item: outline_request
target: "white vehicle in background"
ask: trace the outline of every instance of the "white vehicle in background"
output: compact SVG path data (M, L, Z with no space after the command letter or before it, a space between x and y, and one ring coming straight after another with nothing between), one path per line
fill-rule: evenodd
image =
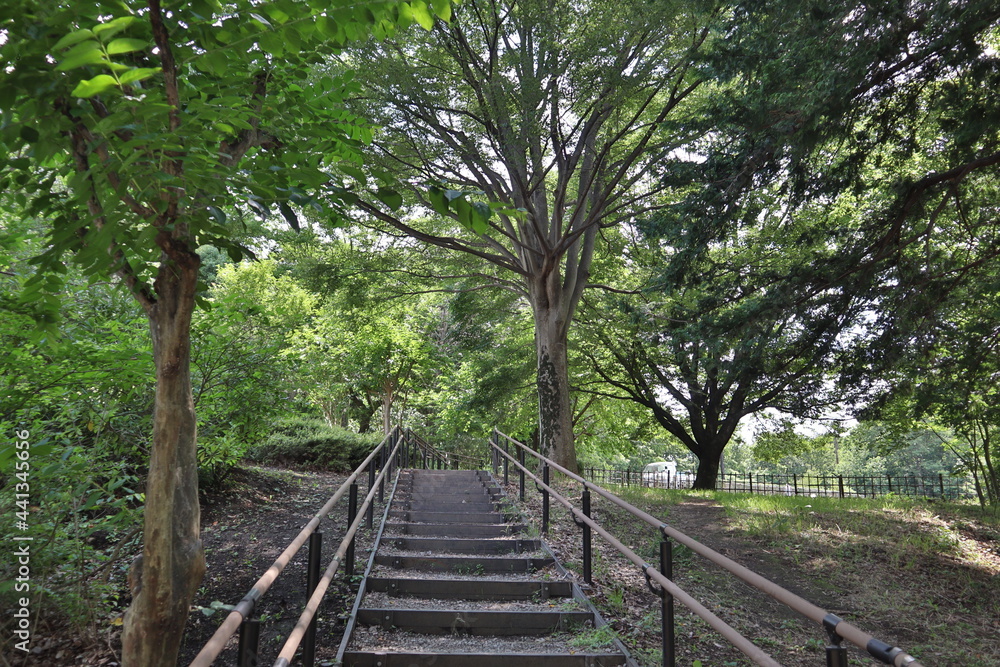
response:
M670 487L677 488L677 464L673 461L652 462L644 467L641 474L642 484L645 486L666 488Z

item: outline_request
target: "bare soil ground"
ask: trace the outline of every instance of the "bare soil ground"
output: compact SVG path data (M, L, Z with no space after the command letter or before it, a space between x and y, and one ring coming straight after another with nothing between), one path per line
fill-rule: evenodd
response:
M1000 667L1000 535L996 522L980 521L973 510L966 513L930 506L907 511L843 509L836 512L813 511L805 497L791 517L785 510L727 508L708 496L675 491L643 490L621 492L634 504L694 538L868 632L917 656L927 666ZM228 612L205 615L214 600L235 605L346 477L335 473L252 469L239 471L228 491L205 498L201 515L209 569L192 610L178 665L187 665ZM826 637L819 627L720 570L689 550L675 547L675 582L784 665L823 665ZM590 595L641 665L661 665L659 600L647 588L640 571L595 535L594 580ZM32 667L118 666L120 651L120 614L129 601L122 582L121 606L88 635L69 630L70 624L51 616L33 635L33 653L12 655L5 647L1 665ZM260 664L271 664L304 604L306 550L304 546L269 592L258 610L263 623ZM728 667L750 663L705 623L677 605L678 664ZM319 664L332 664L357 583L340 575L332 586L319 616ZM621 509L595 496L592 515L644 558L655 564L659 540L654 530L629 518ZM582 572L580 531L566 510L554 502L547 540L566 567ZM346 502L324 524L324 565L339 543L346 521ZM525 512L537 527L541 512L540 496L531 487ZM364 530L357 550L357 572L363 571L373 534ZM579 486L556 481L567 497L579 501ZM851 654L851 665L878 664L857 650ZM232 664L233 641L221 664Z
M214 602L233 605L239 602L347 477L341 473L252 468L236 470L226 491L205 496L202 503L202 535L206 551L207 571L192 608L177 665L186 667L229 612L225 608L208 615ZM4 648L0 664L15 667L67 667L90 666L113 667L119 666L121 615L130 602L124 582L124 570L131 557L126 557L117 571L121 592L120 607L89 633L75 632L67 621L49 613L33 635L31 653L25 654ZM259 665L272 664L290 630L294 627L305 601L308 542L294 557L258 605L257 616L262 620ZM342 566L328 592L318 618L318 643L325 647L317 655L335 654L357 587L357 578L345 579ZM320 526L323 535L323 570L339 545L346 528L346 496ZM362 527L356 547L356 571L363 573L374 534ZM232 638L217 664L235 664L237 639ZM381 517L382 506L376 507L375 526ZM367 492L365 478L359 492L361 499Z

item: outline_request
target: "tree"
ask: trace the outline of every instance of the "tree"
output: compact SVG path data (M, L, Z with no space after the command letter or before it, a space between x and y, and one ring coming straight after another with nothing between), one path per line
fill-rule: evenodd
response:
M656 205L650 171L687 137L685 108L704 80L696 66L712 43L718 12L714 4L703 8L669 3L592 1L583 6L566 0L469 3L457 7L453 21L417 38L351 51L350 62L371 74L359 107L383 125L372 146L386 170L398 172L409 203L399 214L371 198L360 197L356 205L366 214L421 241L473 256L514 276L504 283L517 289L531 306L535 337L540 440L542 449L567 468L576 468L568 371L568 333L587 282L601 229L615 226ZM428 210L465 225L465 232L418 214ZM359 172L356 187L366 183ZM490 203L476 201L478 192Z
M843 398L829 391L828 373L845 345L840 334L865 316L867 303L844 289L826 290L807 299L798 291L768 288L775 280L814 257L819 248L803 244L778 254L762 254L761 248L774 247L788 231L782 226L762 225L755 235L732 240L703 255L692 268L699 281L664 293L654 290L632 296L613 295L590 302L583 318L592 338L603 341L605 346L583 346L580 351L606 385L587 387L587 391L633 401L645 406L666 431L681 441L699 459L694 488L714 488L723 452L743 418L769 408L800 417L817 417ZM641 271L644 260L653 272L664 262L655 243L631 253L633 271ZM640 284L647 282L642 273L631 280Z
M739 28L716 55L717 94L707 100L701 121L713 131L691 131L699 139L672 156L662 171L676 198L640 226L649 245L662 251L661 270L642 303L632 305L634 335L615 353L627 379L617 386L652 407L673 432L701 430L704 473L696 483L711 486L721 452L741 416L769 406L807 416L825 403L824 374L840 372L842 398L861 397L900 356L913 337L931 328L940 299L998 256L1000 238L994 206L989 203L1000 158L996 125L980 119L998 117L1000 107L980 93L983 83L1000 77L998 62L985 43L995 33L998 10L993 3L965 2L960 9L952 3L786 6L746 2L733 9ZM661 406L656 386L665 388L678 411Z
M1000 427L1000 394L997 383L1000 373L1000 310L998 304L1000 281L995 267L992 276L986 276L952 293L945 303L939 306L934 330L911 347L897 366L888 387L868 412L883 418L898 432L923 427L936 435L937 444L945 446L959 458L964 469L973 476L981 504L1000 505L1000 452L996 440Z
M318 10L307 3L195 0L164 8L159 0L61 3L6 0L0 9L1 57L6 64L0 75L0 110L4 115L1 190L7 194L4 206L49 226L48 247L35 261L39 271L26 287L21 299L46 303L50 314L68 254L88 276L115 275L142 307L148 319L156 369L156 391L150 465L147 481L143 554L131 573L133 600L123 628L123 662L130 666L173 665L191 600L206 567L199 534L195 416L190 377L190 332L198 285L199 246L209 244L241 256L222 208L238 193L262 208L276 204L284 215L293 212L289 203L311 202L306 192L329 181L328 168L343 159L358 160L355 148L366 130L341 104L346 81L323 78L307 88L300 85L319 60L371 29L382 36L403 18L398 3L329 4Z

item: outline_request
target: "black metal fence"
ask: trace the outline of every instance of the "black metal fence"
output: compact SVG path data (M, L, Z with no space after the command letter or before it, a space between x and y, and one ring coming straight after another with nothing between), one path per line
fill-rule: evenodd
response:
M863 476L733 473L719 475L715 490L731 492L813 497L824 496L844 498L851 497L873 498L890 495L925 498L941 498L951 500L976 498L974 482L971 478L936 475ZM581 471L586 478L597 483L664 488L691 488L695 476L685 472L652 474L640 470L585 468Z

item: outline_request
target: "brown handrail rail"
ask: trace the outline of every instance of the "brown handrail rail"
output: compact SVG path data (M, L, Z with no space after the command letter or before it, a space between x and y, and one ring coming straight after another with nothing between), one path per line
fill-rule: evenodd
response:
M633 551L618 540L581 511L574 507L571 502L549 486L519 463L513 456L494 445L501 455L510 460L539 486L547 491L573 514L578 523L585 523L640 568L647 577L654 580L668 592L679 600L757 664L766 667L782 667L780 664L722 620L650 565ZM525 447L526 451L533 453L530 449ZM508 437L514 443L519 444Z
M245 618L251 614L257 601L264 595L286 566L318 526L323 517L330 513L335 505L345 494L363 471L365 471L386 444L399 435L400 427L395 427L347 479L305 526L296 537L251 588L241 601L234 608L190 664L189 667L209 667L222 651ZM377 487L373 484L369 494ZM399 440L398 436L396 440L398 450Z
M297 649L304 638L307 630L315 615L330 583L365 517L365 513L374 500L379 485L392 467L388 466L381 469L358 511L357 515L324 573L311 594L297 623L289 635L272 667L287 667L291 662ZM396 446L386 459L391 461L399 450L402 440L396 440Z
M680 543L775 599L824 627L827 631L847 640L882 662L899 667L923 667L921 663L900 648L891 646L776 584L671 527L665 523L572 472L495 428L495 434L555 469L580 483ZM713 622L685 601L689 596L617 540L609 539L609 535L559 494L546 485L495 443L490 443L493 450L511 460L538 484L543 486L564 505L582 522L586 523L642 569L646 576L653 579L714 627ZM757 662L755 657L734 642L735 646ZM729 641L734 641L720 631ZM772 662L759 664L778 664Z

